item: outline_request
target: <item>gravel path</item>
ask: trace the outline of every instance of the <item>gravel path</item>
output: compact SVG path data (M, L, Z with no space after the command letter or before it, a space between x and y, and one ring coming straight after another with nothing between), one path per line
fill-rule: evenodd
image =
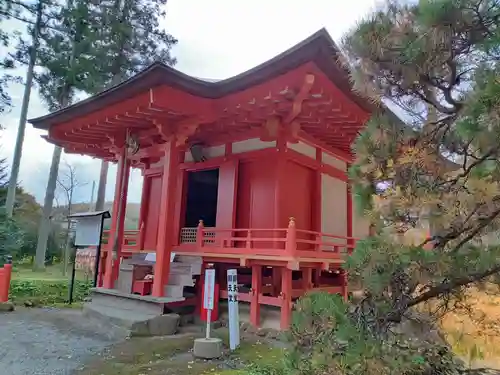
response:
M103 353L106 347L124 338L120 332L113 331L108 327L103 327L100 323L82 316L81 311L77 310L42 309L19 309L14 312L0 314L0 365L2 374L17 375L69 375L91 356Z

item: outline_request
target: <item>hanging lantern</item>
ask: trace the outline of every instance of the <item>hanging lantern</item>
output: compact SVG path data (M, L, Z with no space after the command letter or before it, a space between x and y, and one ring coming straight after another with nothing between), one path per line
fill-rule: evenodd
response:
M204 154L203 145L200 143L195 143L190 146L190 152L194 161L197 162L203 162L207 160L207 159Z

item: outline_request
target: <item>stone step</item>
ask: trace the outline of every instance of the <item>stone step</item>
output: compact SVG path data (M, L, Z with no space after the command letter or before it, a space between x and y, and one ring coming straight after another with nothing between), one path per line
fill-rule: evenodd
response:
M187 255L177 255L176 260L177 262L184 263L197 264L201 265L203 262L203 261L202 257L193 256Z
M171 273L169 276L168 285L177 285L190 286L194 286L193 276L189 274L177 274Z
M97 292L92 292L91 296L93 305L97 306L117 308L123 310L131 312L138 312L142 314L158 315L163 313L163 304L157 302L145 300L133 295L124 295L121 292L113 290L109 290L105 293Z
M92 302L85 304L83 310L84 315L113 326L119 329L125 330L129 336L162 336L173 335L177 332L180 322L180 316L177 314L154 315L137 312L133 312L113 307L97 305Z
M179 298L183 297L184 286L182 285L166 285L164 289L164 291L165 297L174 298Z
M185 273L189 273L193 275L200 275L201 273L201 264L191 264L175 262L171 264L170 272L178 273L179 272Z

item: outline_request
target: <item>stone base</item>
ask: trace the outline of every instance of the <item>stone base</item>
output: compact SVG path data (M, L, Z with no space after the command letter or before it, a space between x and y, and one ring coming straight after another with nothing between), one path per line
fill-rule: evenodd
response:
M195 357L205 359L213 359L218 358L222 356L222 340L217 338L212 338L208 339L204 338L195 339L194 344L193 353Z
M0 312L9 312L14 311L14 307L13 303L9 302L4 302L0 303Z
M83 308L84 315L97 319L103 322L126 330L129 336L163 336L174 335L177 331L179 326L180 316L177 314L151 315L129 310L119 308L115 308L87 303Z

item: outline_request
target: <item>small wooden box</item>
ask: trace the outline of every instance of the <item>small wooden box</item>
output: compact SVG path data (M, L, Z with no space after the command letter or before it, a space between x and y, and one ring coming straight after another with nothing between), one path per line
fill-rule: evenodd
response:
M151 294L152 284L152 280L134 280L133 282L132 293L134 294L138 294L142 296L149 295Z

